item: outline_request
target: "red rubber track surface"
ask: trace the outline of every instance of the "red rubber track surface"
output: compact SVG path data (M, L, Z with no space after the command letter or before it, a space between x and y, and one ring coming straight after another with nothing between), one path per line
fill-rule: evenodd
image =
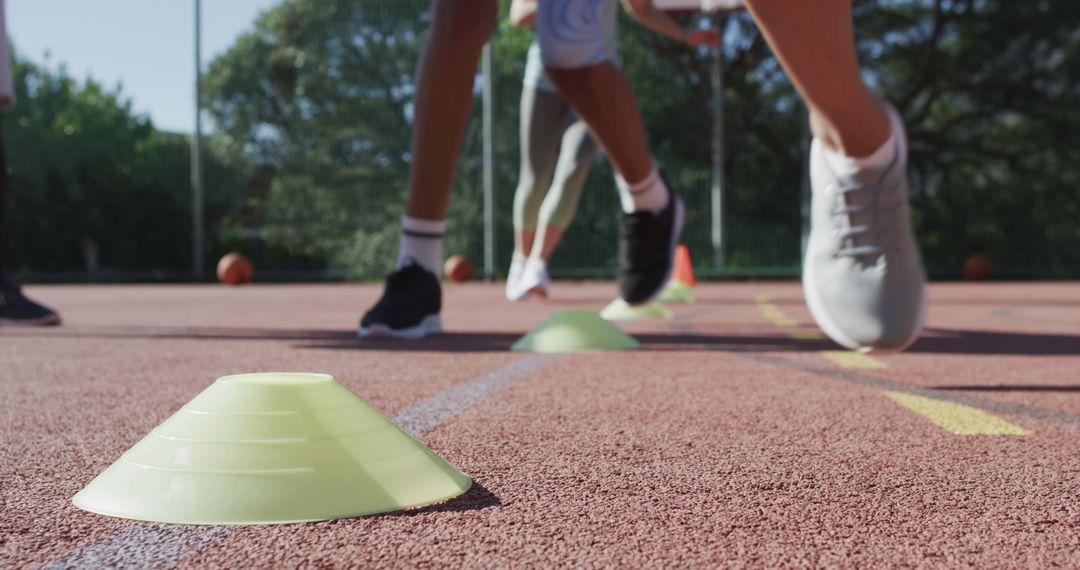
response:
M237 527L173 558L177 567L511 566L933 566L1080 567L1080 287L1073 283L934 284L926 334L903 355L875 356L886 369L849 370L821 355L837 348L826 340L795 340L791 331L815 331L796 283L699 284L697 304L672 306L676 319L626 325L644 344L639 352L568 355L475 404L420 438L478 483L467 495L443 505L408 513L301 525ZM0 329L0 567L28 567L64 559L139 523L84 513L69 502L74 494L145 434L222 374L275 370L329 372L388 415L524 358L508 346L557 308L603 308L615 294L610 284L555 283L553 301L510 304L498 285L446 285L444 319L449 334L421 342L355 339L356 320L381 292L375 285L133 286L30 287L27 293L61 310L66 324L52 329ZM975 407L1031 432L1025 436L958 436L885 396L884 391L907 391ZM773 325L760 308L768 302L799 323L794 329ZM132 565L146 544L134 543L117 565Z

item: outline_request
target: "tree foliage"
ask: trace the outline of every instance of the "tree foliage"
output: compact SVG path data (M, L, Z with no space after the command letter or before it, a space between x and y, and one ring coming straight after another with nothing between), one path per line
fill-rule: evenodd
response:
M15 88L19 104L2 118L10 172L9 214L6 222L8 257L13 266L39 272L86 273L97 279L111 279L121 273L159 279L182 275L191 269L191 236L190 137L158 131L147 117L135 113L119 87L110 89L93 80L75 81L62 66L52 68L17 58L14 72ZM206 160L207 177L224 187L235 187L244 167L228 163L218 145L210 145ZM218 192L206 202L209 219L221 218L241 195L236 192Z
M895 101L909 125L915 193L913 197L921 244L932 267L958 268L963 257L973 251L984 250L1002 265L1024 275L1076 274L1080 267L1080 227L1076 226L1080 205L1080 62L1080 4L1073 2L1012 2L1005 0L928 0L900 2L880 0L861 4L862 52L882 91Z
M8 235L12 264L40 271L69 271L83 269L85 248L98 248L102 264L119 270L177 268L189 255L182 227L188 210L176 198L184 194L159 182L185 166L176 141L155 131L147 119L135 115L117 90L110 90L91 80L80 85L61 68L53 70L20 60L15 67L15 87L20 104L2 118L9 157L11 196Z
M429 0L282 0L209 66L204 97L215 131L208 141L211 254L232 247L257 248L261 268L334 270L378 276L393 263L399 217L408 180L414 71L429 20ZM955 275L964 256L986 250L1005 271L1017 275L1080 274L1080 149L1076 134L1080 129L1080 3L991 0L855 0L858 46L868 81L901 111L909 128L914 213L927 264L936 275ZM13 229L17 263L38 270L67 271L81 267L84 235L101 244L103 263L116 269L183 269L189 262L187 139L156 132L147 120L132 113L119 91L72 80L65 72L19 62L17 83L22 104L4 120L15 180ZM749 15L725 17L725 221L729 268L797 270L799 257L802 106ZM701 266L709 266L711 122L710 56L649 33L623 16L619 40L624 68L635 84L658 159L690 206L685 237ZM517 179L520 82L532 33L502 23L492 39L498 263L505 265L510 253L510 210ZM592 172L579 215L552 264L557 273L596 273L613 267L617 202L608 165L601 159ZM479 97L459 165L447 250L482 258L482 147Z
M265 187L248 201L246 210L236 219L237 224L260 228L263 238L290 251L371 272L385 271L392 258L409 166L409 106L412 95L413 70L421 48L426 24L420 16L426 3L391 1L364 2L289 0L260 17L252 31L241 36L233 47L211 64L206 81L207 108L226 141L244 152L253 165L266 172Z

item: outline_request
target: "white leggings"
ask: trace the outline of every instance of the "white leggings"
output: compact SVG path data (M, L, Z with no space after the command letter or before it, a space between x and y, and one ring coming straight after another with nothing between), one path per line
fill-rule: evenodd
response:
M565 229L573 219L590 169L598 149L584 122L577 118L569 106L558 94L526 86L522 91L520 132L521 142L521 163L519 181L515 194L513 222L516 230L533 230L539 225L551 225Z

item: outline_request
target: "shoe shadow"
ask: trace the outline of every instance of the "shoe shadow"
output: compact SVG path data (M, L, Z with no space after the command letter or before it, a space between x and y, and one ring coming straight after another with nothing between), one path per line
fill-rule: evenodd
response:
M903 353L924 354L1013 355L1018 356L1039 356L1080 355L1080 336L1074 335L1000 331L983 331L960 329L929 328ZM706 345L729 345L737 350L810 352L824 350L843 350L840 346L828 340L803 340L769 335L749 336L721 335L708 335Z
M938 390L959 391L996 392L1018 392L1041 393L1080 393L1080 385L1027 385L1012 384L1008 385L958 385L932 386L928 389Z
M1045 334L1022 332L985 331L931 328L925 330L922 336L906 349L903 353L922 354L1012 355L1017 356L1041 356L1080 355L1080 336L1061 334ZM799 352L829 350L842 350L842 348L828 340L801 340L782 337L760 336L730 336L718 335L709 337L709 344L729 344L740 350L771 351L794 351Z
M355 331L322 329L281 329L222 327L165 327L143 326L70 326L49 330L24 328L5 331L5 336L38 337L45 338L150 339L176 340L181 339L224 340L332 340L336 341L356 339Z
M929 328L906 352L930 354L1024 355L1030 356L1080 355L1080 336L1063 334L1045 334L1039 333Z
M317 342L296 344L295 348L310 349L389 351L422 352L505 352L510 350L513 343L525 334L492 332L448 332L417 340L385 337L366 338L362 339L353 335L349 338L333 339L321 339Z
M519 333L491 332L449 332L417 340L386 338L375 338L321 339L317 342L295 344L294 348L313 349L375 351L436 352L504 352L512 350L512 344L526 334L523 330ZM644 350L669 351L700 351L710 349L712 345L729 345L736 341L749 350L758 345L763 345L762 339L747 337L720 337L679 334L635 333L631 331L632 336L640 342ZM817 346L830 346L824 340ZM810 345L805 350L813 350Z

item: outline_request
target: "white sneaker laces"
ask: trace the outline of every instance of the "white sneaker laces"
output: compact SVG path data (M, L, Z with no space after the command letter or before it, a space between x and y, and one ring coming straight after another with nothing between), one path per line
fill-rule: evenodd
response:
M903 204L897 191L902 181L898 180L887 189L858 183L843 184L838 182L829 188L833 201L832 216L838 221L833 234L841 243L834 252L834 257L853 257L872 264L885 252L902 252Z

